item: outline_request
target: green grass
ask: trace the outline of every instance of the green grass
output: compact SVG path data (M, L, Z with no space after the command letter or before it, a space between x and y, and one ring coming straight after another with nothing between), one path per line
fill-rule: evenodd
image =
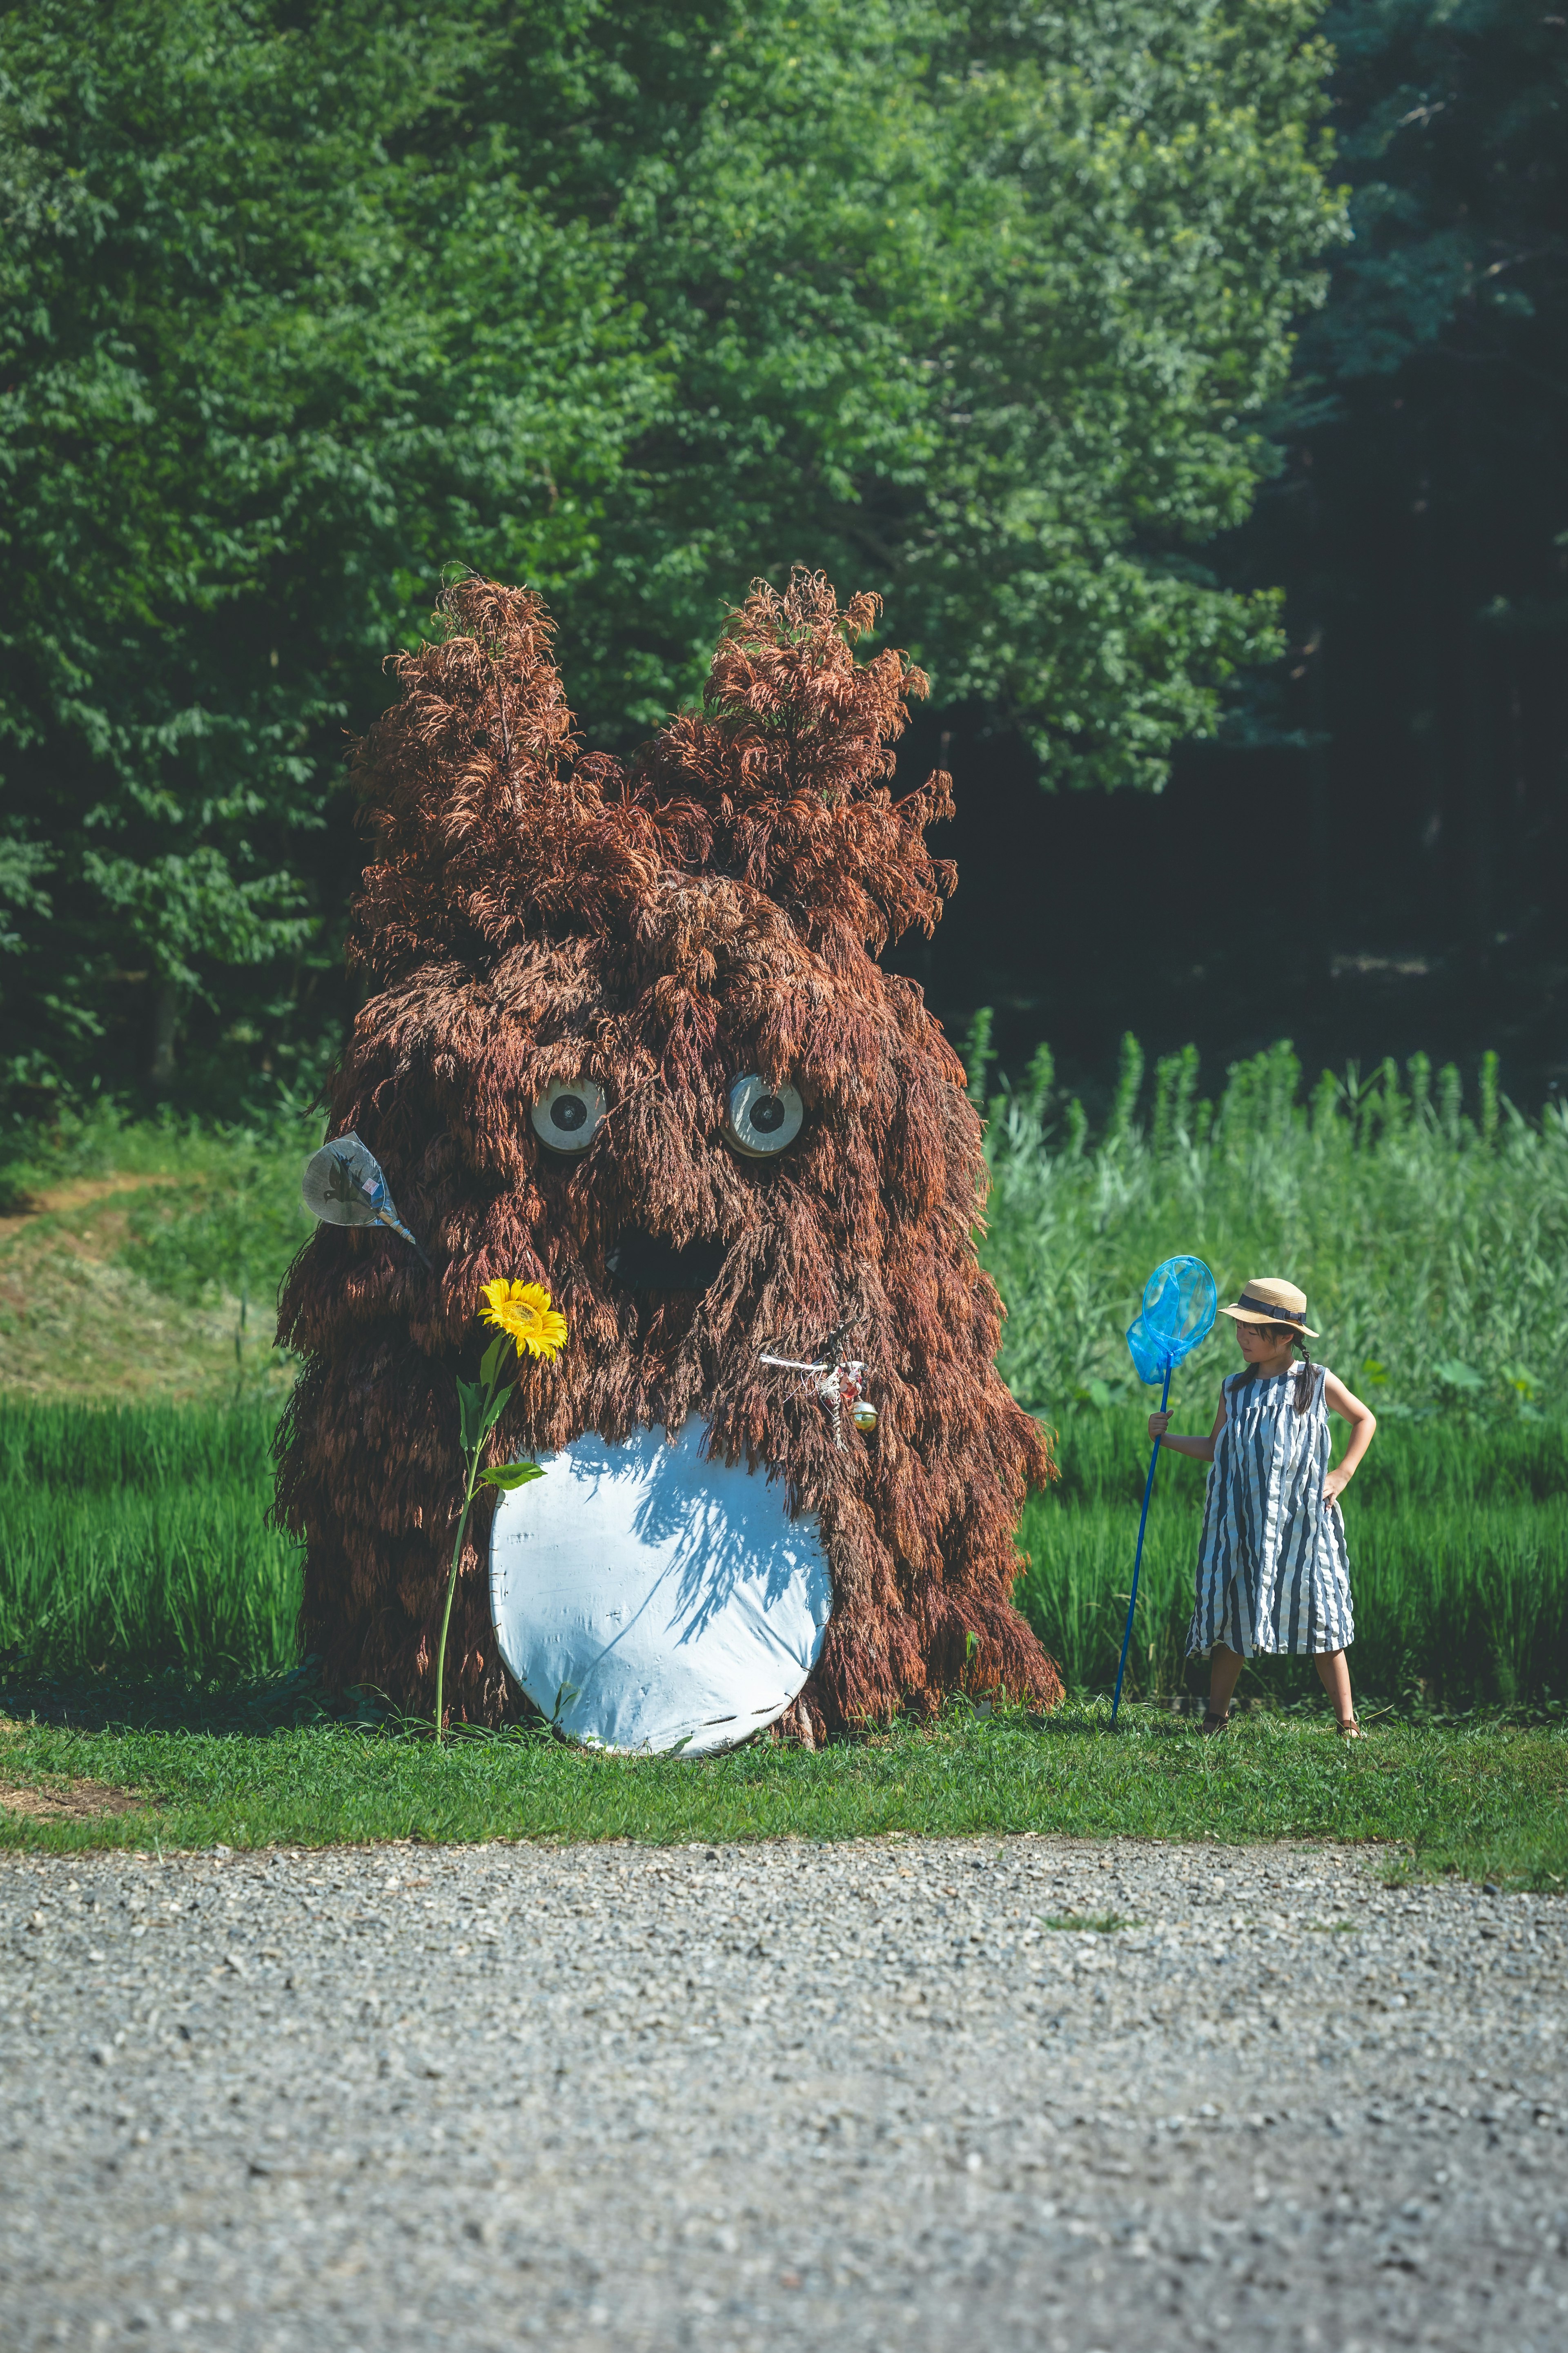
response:
M271 1498L270 1403L97 1409L0 1403L0 1652L26 1672L242 1682L283 1674L297 1665L298 1551L265 1521ZM1560 1424L1509 1422L1474 1430L1397 1423L1381 1433L1346 1503L1359 1634L1351 1657L1357 1688L1366 1695L1448 1708L1543 1703L1568 1695L1568 1451ZM1061 1485L1026 1508L1018 1539L1029 1560L1017 1597L1078 1695L1109 1689L1115 1676L1147 1456L1141 1408L1072 1413L1060 1428ZM1204 1478L1203 1465L1164 1457L1149 1524L1128 1690L1134 1696L1197 1687L1184 1656ZM1288 1703L1317 1690L1309 1662L1284 1659L1248 1666L1242 1693Z
M300 1590L300 1556L291 1542L265 1524L272 1490L269 1442L275 1408L259 1401L242 1407L153 1407L102 1410L0 1403L0 1651L23 1671L145 1676L174 1669L188 1679L247 1680L284 1672L297 1662L295 1626Z
M102 1104L87 1115L64 1115L46 1134L0 1134L0 1392L92 1403L107 1398L188 1399L288 1385L289 1367L272 1347L279 1280L311 1228L300 1198L300 1173L321 1127L280 1115L274 1129L205 1129L170 1119L129 1124Z
M376 1722L310 1722L311 1678L296 1662L297 1554L267 1525L271 1414L238 1345L198 1335L186 1351L205 1402L120 1409L0 1401L0 1704L23 1721L0 1729L0 1780L47 1791L82 1778L145 1793L145 1810L69 1820L0 1816L0 1844L310 1844L388 1838L836 1838L898 1831L1383 1840L1394 1869L1453 1869L1553 1887L1568 1877L1568 1120L1523 1121L1488 1082L1468 1117L1455 1077L1410 1067L1323 1085L1305 1108L1287 1047L1236 1071L1217 1103L1200 1103L1194 1057L1171 1057L1144 1103L1141 1056L1130 1048L1107 1133L1091 1145L1081 1112L1056 1102L1044 1060L1016 1095L993 1098L990 1146L996 1179L986 1252L1011 1307L1004 1368L1023 1400L1059 1428L1063 1481L1025 1514L1022 1601L1066 1672L1073 1700L1047 1723L958 1715L815 1755L763 1747L706 1763L594 1758L530 1736L460 1742L443 1752ZM1382 1427L1346 1504L1359 1632L1351 1664L1363 1704L1394 1704L1373 1741L1344 1748L1327 1726L1306 1662L1259 1662L1241 1688L1271 1703L1215 1744L1155 1707L1133 1704L1112 1740L1100 1699L1113 1679L1146 1461L1147 1395L1131 1379L1121 1335L1152 1265L1178 1249L1205 1254L1225 1284L1271 1271L1303 1282L1325 1335L1318 1354L1373 1400ZM274 1135L121 1126L108 1113L64 1128L4 1173L12 1208L46 1185L184 1169L189 1182L61 1214L60 1240L96 1218L75 1321L29 1292L0 1316L26 1324L28 1387L49 1359L111 1388L151 1359L160 1328L248 1302L255 1326L301 1233L295 1187L314 1132ZM1184 1652L1203 1470L1166 1457L1151 1520L1130 1686L1135 1696L1194 1684ZM1177 1427L1206 1430L1229 1352L1216 1335L1177 1377ZM54 1229L37 1219L38 1239L8 1243L47 1266Z
M1526 1117L1500 1091L1496 1057L1487 1057L1468 1100L1457 1069L1434 1072L1426 1058L1322 1078L1304 1099L1301 1071L1287 1041L1231 1068L1209 1096L1195 1048L1164 1058L1150 1077L1136 1041L1127 1039L1103 1132L1092 1135L1079 1103L1061 1098L1047 1050L984 1101L993 1186L983 1251L1009 1306L1002 1367L1022 1403L1050 1422L1083 1403L1131 1403L1137 1395L1122 1337L1152 1266L1174 1251L1203 1255L1227 1290L1262 1272L1288 1273L1306 1288L1322 1338L1318 1354L1390 1420L1420 1417L1486 1422L1568 1410L1568 1105ZM112 1271L135 1289L118 1303L136 1320L145 1301L192 1315L248 1306L251 1331L267 1329L279 1280L310 1227L299 1201L299 1175L321 1130L295 1105L250 1128L128 1119L101 1103L39 1131L0 1134L0 1215L70 1183L142 1177L112 1241ZM1217 1335L1177 1376L1176 1402L1212 1397L1228 1357ZM977 1102L985 1096L989 1060L984 1016L966 1057ZM4 1387L7 1306L0 1283L0 1387Z
M1279 1838L1386 1842L1386 1868L1396 1873L1455 1871L1550 1889L1568 1879L1568 1730L1494 1721L1451 1728L1395 1722L1360 1745L1341 1744L1327 1718L1248 1715L1220 1741L1203 1740L1186 1722L1140 1709L1112 1736L1103 1704L1047 1718L948 1716L934 1731L907 1727L816 1754L763 1746L698 1762L599 1757L536 1736L460 1740L439 1751L428 1741L337 1725L282 1729L268 1735L14 1725L0 1736L0 1778L43 1792L74 1776L142 1793L142 1810L87 1820L0 1819L0 1844L67 1852L90 1847L308 1846L396 1839L692 1841L1018 1833L1247 1842Z
M188 1307L225 1300L251 1302L263 1320L269 1318L282 1274L313 1228L300 1194L301 1169L321 1138L321 1121L279 1112L272 1127L212 1126L172 1117L132 1123L103 1103L86 1114L66 1114L46 1137L11 1137L0 1167L0 1211L18 1211L58 1185L103 1177L147 1179L145 1187L130 1197L126 1233L116 1253L117 1262L151 1292Z
M0 1653L27 1673L159 1676L234 1684L293 1669L300 1567L295 1546L269 1526L271 1404L92 1409L0 1403ZM1448 1708L1549 1702L1568 1695L1568 1451L1560 1424L1504 1422L1484 1429L1396 1424L1381 1433L1346 1503L1359 1635L1351 1655L1357 1689L1368 1696ZM1029 1561L1017 1597L1076 1694L1109 1690L1115 1675L1147 1458L1141 1408L1075 1411L1060 1428L1061 1485L1026 1508L1018 1540ZM1134 1697L1197 1687L1184 1656L1205 1469L1173 1455L1163 1461L1145 1548L1128 1691ZM1283 1659L1250 1664L1241 1691L1285 1704L1317 1690L1309 1662Z
M210 1124L168 1113L151 1119L132 1118L111 1101L100 1100L82 1107L65 1107L46 1125L0 1131L0 1214L18 1212L36 1194L73 1180L109 1176L152 1177L176 1175L185 1181L184 1198L199 1223L213 1195L235 1198L237 1215L228 1223L226 1245L210 1253L201 1272L237 1293L232 1275L248 1261L261 1274L285 1264L310 1225L299 1199L299 1172L321 1136L321 1121L304 1107L281 1103L264 1124Z

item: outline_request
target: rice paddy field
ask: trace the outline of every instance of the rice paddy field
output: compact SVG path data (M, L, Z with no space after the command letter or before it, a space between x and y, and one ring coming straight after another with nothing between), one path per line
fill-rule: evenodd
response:
M268 1400L99 1409L70 1403L0 1403L0 1655L21 1673L147 1680L170 1672L187 1683L253 1683L287 1672L299 1662L294 1627L300 1592L298 1551L266 1522L272 1493L269 1441L276 1413Z
M1323 1080L1308 1094L1288 1045L1237 1067L1210 1099L1192 1049L1146 1071L1130 1039L1101 1134L1058 1092L1044 1049L1015 1088L991 1071L982 1023L968 1064L987 1116L993 1185L983 1249L1010 1309L1002 1368L1022 1401L1057 1430L1062 1478L1023 1514L1019 1599L1078 1697L1106 1692L1114 1679L1155 1398L1135 1383L1121 1336L1155 1261L1178 1250L1205 1256L1224 1287L1265 1271L1288 1273L1307 1290L1324 1338L1314 1352L1376 1408L1380 1431L1345 1504L1358 1622L1352 1670L1360 1694L1408 1712L1552 1706L1568 1698L1568 1125L1556 1108L1535 1121L1510 1105L1489 1060L1472 1088L1422 1060ZM270 1295L307 1229L297 1203L298 1169L318 1135L300 1120L238 1134L121 1124L101 1113L14 1150L0 1187L0 1661L11 1673L251 1686L295 1671L299 1566L292 1546L268 1525L270 1431L291 1371L270 1349ZM1204 1469L1169 1455L1158 1472L1129 1671L1132 1694L1159 1700L1199 1684L1184 1655ZM1234 1345L1222 1326L1181 1371L1173 1398L1176 1429L1206 1430ZM1242 1694L1282 1705L1316 1694L1310 1668L1283 1660L1248 1669Z
M21 1673L141 1680L170 1673L191 1684L257 1684L297 1668L298 1557L291 1544L269 1526L271 1404L258 1401L99 1409L70 1404L0 1405L0 1654ZM1442 1710L1548 1703L1568 1694L1568 1457L1555 1422L1469 1430L1444 1424L1394 1425L1380 1439L1346 1503L1359 1628L1352 1664L1362 1693L1405 1706ZM1027 1507L1018 1538L1026 1561L1017 1596L1078 1697L1109 1690L1115 1675L1146 1462L1140 1412L1076 1411L1059 1431L1060 1486ZM1149 1524L1128 1694L1163 1698L1198 1684L1184 1655L1204 1469L1179 1457L1164 1457ZM1291 1661L1258 1662L1246 1674L1242 1694L1284 1704L1317 1692L1310 1665Z

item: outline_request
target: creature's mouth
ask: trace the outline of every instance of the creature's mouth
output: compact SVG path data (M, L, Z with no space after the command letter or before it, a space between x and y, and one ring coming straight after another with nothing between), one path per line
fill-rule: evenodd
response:
M626 1232L606 1256L606 1269L620 1282L632 1290L706 1292L717 1279L727 1254L726 1244L716 1239L697 1239L678 1249L667 1240L638 1228Z
M673 1440L662 1430L640 1428L617 1443L589 1430L547 1460L547 1474L524 1504L515 1494L502 1496L489 1540L492 1610L501 1653L531 1699L569 1736L622 1749L701 1754L729 1747L774 1720L800 1692L820 1654L832 1608L832 1583L819 1523L809 1511L789 1518L781 1487L742 1462L710 1461L703 1418L691 1414Z

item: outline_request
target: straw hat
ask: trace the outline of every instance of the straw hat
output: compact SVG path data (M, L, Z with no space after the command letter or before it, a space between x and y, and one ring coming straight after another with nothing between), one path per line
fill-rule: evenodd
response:
M1321 1336L1305 1323L1307 1300L1303 1292L1289 1282L1275 1278L1249 1279L1239 1301L1218 1311L1237 1322L1255 1324L1276 1324L1291 1325L1306 1338Z

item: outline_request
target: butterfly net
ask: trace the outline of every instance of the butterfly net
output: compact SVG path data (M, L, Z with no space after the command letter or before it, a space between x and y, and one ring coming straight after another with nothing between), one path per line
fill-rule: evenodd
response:
M1157 1385L1209 1334L1217 1311L1217 1292L1213 1275L1204 1262L1193 1257L1173 1257L1161 1264L1147 1282L1140 1314L1125 1335L1141 1381Z

